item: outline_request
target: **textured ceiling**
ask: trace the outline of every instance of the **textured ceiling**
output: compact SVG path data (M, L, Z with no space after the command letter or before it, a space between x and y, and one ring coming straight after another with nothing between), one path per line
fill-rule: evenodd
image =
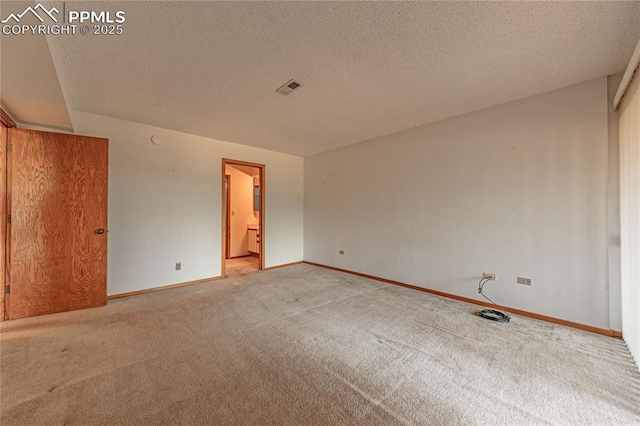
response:
M640 35L640 2L479 2L116 2L67 2L67 8L126 10L123 36L50 37L65 71L75 109L115 117L277 151L306 156L448 117L623 71ZM305 85L288 96L275 93L275 89L293 77Z

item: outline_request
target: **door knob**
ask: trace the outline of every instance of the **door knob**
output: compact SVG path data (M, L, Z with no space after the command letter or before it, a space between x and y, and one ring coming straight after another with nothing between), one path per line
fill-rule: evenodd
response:
M105 230L102 228L100 228L96 230L95 233L98 234L104 234Z

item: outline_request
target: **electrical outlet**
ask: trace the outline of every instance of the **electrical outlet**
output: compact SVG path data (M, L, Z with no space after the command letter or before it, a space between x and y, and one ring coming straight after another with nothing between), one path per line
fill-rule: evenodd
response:
M517 277L517 283L520 284L532 286L532 279L530 278L521 277Z
M342 255L344 255L344 250L339 250L339 254Z
M496 274L492 273L488 273L484 272L483 274L483 278L490 278L490 280L496 280Z
M181 262L176 262L175 265L175 269L176 271L180 271L182 269L182 265Z

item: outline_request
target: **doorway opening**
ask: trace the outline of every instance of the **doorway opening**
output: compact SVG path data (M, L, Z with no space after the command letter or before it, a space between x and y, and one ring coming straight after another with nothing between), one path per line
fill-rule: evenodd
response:
M265 188L265 165L237 160L222 159L222 260L221 277L244 275L264 269L264 232L265 204L264 200Z

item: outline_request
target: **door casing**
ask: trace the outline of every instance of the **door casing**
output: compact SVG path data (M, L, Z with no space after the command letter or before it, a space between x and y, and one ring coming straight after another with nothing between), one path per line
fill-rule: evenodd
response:
M227 228L226 217L228 206L225 193L226 165L238 165L258 168L260 172L260 201L259 224L260 229L259 270L265 270L265 209L265 172L266 166L262 164L232 159L222 158L221 178L222 186L222 199L221 203L222 209L221 227L222 231L221 256L221 277L225 278L226 274L225 269L225 260L227 256L226 251Z

